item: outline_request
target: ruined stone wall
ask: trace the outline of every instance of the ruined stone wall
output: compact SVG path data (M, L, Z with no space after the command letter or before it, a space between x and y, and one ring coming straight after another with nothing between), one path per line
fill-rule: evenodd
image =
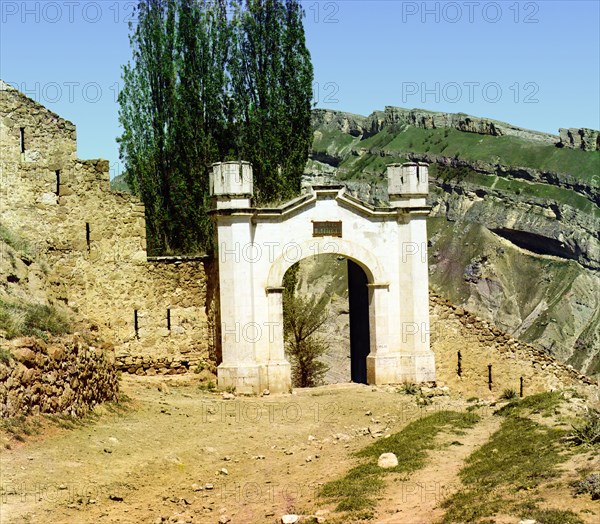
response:
M589 378L579 373L572 368L561 363L545 352L531 345L518 341L486 321L434 294L430 294L431 346L436 356L436 368L437 380L450 388L451 392L459 392L466 396L489 397L498 398L506 388L519 393L522 378L524 395L568 387L588 386L598 392ZM490 364L491 366L491 390L489 382ZM458 371L459 364L460 351L460 375Z
M79 336L67 336L54 339L47 344L42 340L34 338L18 338L10 344L10 357L0 360L0 417L46 413L60 413L81 416L96 404L106 401L117 400L118 388L117 372L113 364L112 351L90 346Z
M77 160L75 127L3 82L0 87L0 222L26 240L35 253L47 261L51 286L48 292L51 299L59 300L95 324L100 335L113 342L118 355L117 365L124 370L141 373L154 369L182 372L207 361L209 338L206 314L206 279L203 259L147 260L144 205L131 194L111 192L108 161L102 160ZM25 152L21 153L22 134Z

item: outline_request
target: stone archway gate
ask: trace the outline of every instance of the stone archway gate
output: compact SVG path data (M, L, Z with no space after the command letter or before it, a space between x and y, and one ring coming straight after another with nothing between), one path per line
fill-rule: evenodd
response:
M282 283L285 272L294 264L305 257L327 253L343 255L360 265L368 278L370 351L367 359L367 382L371 384L435 381L435 360L429 344L428 274L426 220L430 210L426 203L428 188L428 171L426 163L392 164L387 169L389 207L375 207L350 195L343 186L312 186L308 192L276 208L254 208L251 204L253 189L252 166L246 162L214 163L210 184L216 230L218 260L222 363L218 367L218 385L220 389L235 387L237 392L258 393L265 389L275 392L289 391L291 387L291 367L284 354Z

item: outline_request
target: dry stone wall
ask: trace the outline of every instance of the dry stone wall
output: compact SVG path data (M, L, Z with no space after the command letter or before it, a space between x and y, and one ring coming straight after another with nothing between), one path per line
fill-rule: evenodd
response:
M45 413L60 413L81 416L96 404L106 401L117 400L118 390L118 382L112 350L89 346L80 336L76 335L52 339L48 344L39 339L29 337L16 339L10 343L10 357L5 353L0 364L0 417L9 417Z
M545 352L531 345L518 341L488 322L438 296L430 294L431 346L436 356L436 368L437 380L450 388L454 392L460 392L466 396L491 397L498 398L505 389L512 389L518 394L522 390L523 395L564 388L586 386L597 393L597 386L587 377L579 373L570 366L564 365Z
M113 342L117 353L117 365L120 369L137 373L182 372L199 365L205 367L211 342L206 313L206 277L203 259L147 259L144 206L135 196L110 191L109 164L104 160L77 160L75 126L6 84L0 82L0 222L26 240L30 249L47 261L51 283L50 298L61 301L94 324L100 336Z

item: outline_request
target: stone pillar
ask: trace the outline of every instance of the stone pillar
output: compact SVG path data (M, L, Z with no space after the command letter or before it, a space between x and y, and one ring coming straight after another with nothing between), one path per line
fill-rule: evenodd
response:
M284 348L283 307L283 287L271 287L266 289L268 300L268 319L269 355L265 370L266 377L264 377L263 383L264 389L277 392L289 392L291 389L291 366L285 357Z
M258 392L260 385L260 372L255 352L256 328L252 300L254 289L253 264L244 254L245 250L252 242L252 221L253 211L250 207L253 190L252 171L251 165L246 162L215 163L209 182L210 192L213 199L213 214L216 218L217 234L217 252L219 268L219 283L222 354L223 360L217 370L219 388L235 387L236 391L244 393Z
M427 241L426 218L431 211L426 202L428 191L428 167L426 163L410 162L403 164L391 164L387 171L390 206L398 210L398 231L400 243L399 280L398 296L391 298L400 304L399 317L389 322L398 321L400 341L394 342L400 346L391 349L398 354L398 370L397 381L407 381L418 382L435 380L435 359L429 343L429 311Z
M389 316L388 311L389 289L389 285L384 283L368 284L369 295L370 339L370 345L371 351L367 358L367 382L370 384L383 384L396 382L396 378L397 356L390 352L388 336L388 322Z

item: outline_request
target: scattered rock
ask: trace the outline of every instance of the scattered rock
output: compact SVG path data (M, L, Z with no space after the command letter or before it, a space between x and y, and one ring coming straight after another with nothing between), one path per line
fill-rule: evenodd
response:
M230 522L231 520L231 518L230 517L226 515L223 515L219 518L218 523L221 524L226 524Z
M269 389L265 389L264 391L263 389L262 395L264 396L268 396L270 395L270 391Z
M288 514L281 517L281 523L284 524L294 524L298 522L299 520L299 516L295 514Z
M222 399L225 400L232 400L236 398L234 394L226 392L223 392L222 395Z
M227 469L228 468L221 468L219 471L220 474L224 475L228 475L229 473Z
M394 467L398 466L398 460L395 454L391 453L382 453L378 459L378 466L385 469Z

